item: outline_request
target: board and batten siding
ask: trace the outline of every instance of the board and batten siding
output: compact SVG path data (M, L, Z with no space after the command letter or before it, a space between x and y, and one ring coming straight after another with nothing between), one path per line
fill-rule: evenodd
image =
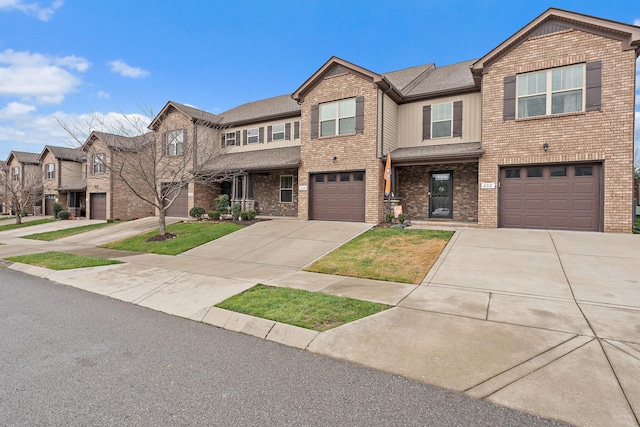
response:
M398 148L398 124L399 106L387 95L382 95L384 98L384 102L379 102L379 109L382 113L382 116L380 120L383 124L379 128L379 132L382 136L382 151L381 156L385 156L389 152Z
M432 144L463 143L470 142L477 142L481 141L481 108L482 98L480 93L467 94L433 99L400 105L398 108L398 148L411 147ZM423 131L423 107L427 105L433 105L452 102L462 101L462 137L436 138L423 140L422 129Z
M225 153L235 153L249 151L261 150L288 147L300 145L300 137L295 138L295 122L300 122L300 117L293 118L287 118L279 120L269 121L229 128L221 131L220 140L223 133L240 131L240 143L241 145L229 146L225 148ZM280 124L285 124L290 123L290 138L288 141L287 139L268 142L268 127ZM242 139L246 130L263 127L263 142L242 145Z

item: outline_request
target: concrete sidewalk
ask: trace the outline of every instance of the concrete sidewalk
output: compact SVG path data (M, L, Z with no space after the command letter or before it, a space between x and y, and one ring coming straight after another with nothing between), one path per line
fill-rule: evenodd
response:
M440 386L548 418L553 418L579 425L639 425L640 407L640 286L636 267L640 258L639 236L547 231L459 229L421 285L409 285L304 272L300 268L369 228L364 224L272 220L259 223L176 257L103 251L102 255L127 262L120 265L58 272L16 264L12 268L153 309L245 333ZM322 333L217 309L211 306L258 283L350 296L393 305L392 309ZM78 243L28 241L0 234L0 257L19 251L54 250L78 251ZM80 246L89 250L87 239Z

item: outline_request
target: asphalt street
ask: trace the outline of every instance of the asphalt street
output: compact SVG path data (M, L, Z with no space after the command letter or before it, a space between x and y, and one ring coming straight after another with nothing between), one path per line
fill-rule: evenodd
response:
M13 271L0 267L0 424L13 426L50 425L218 425L231 426L278 425L387 426L391 425L484 426L549 426L561 424L470 398L460 394L263 340L155 311Z

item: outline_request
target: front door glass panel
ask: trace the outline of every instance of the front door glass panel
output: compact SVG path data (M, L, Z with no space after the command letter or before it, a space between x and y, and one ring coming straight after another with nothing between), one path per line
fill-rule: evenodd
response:
M452 218L452 206L453 202L452 193L452 174L449 172L430 173L430 193L429 214L430 218Z

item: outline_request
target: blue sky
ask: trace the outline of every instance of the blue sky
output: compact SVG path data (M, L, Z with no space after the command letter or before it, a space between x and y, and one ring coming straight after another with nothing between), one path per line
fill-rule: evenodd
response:
M0 0L0 160L6 159L11 150L40 152L45 144L71 146L74 142L53 117L67 123L85 123L88 116L96 113L108 118L125 114L155 115L170 99L218 114L243 103L293 92L333 55L380 73L432 62L439 66L481 57L551 6L640 26L640 9L636 0L530 2L517 0L449 1L349 1L339 0L277 1L237 1L193 0L189 1L111 0ZM640 91L636 91L636 122L640 121ZM636 141L640 140L639 127L636 123Z

